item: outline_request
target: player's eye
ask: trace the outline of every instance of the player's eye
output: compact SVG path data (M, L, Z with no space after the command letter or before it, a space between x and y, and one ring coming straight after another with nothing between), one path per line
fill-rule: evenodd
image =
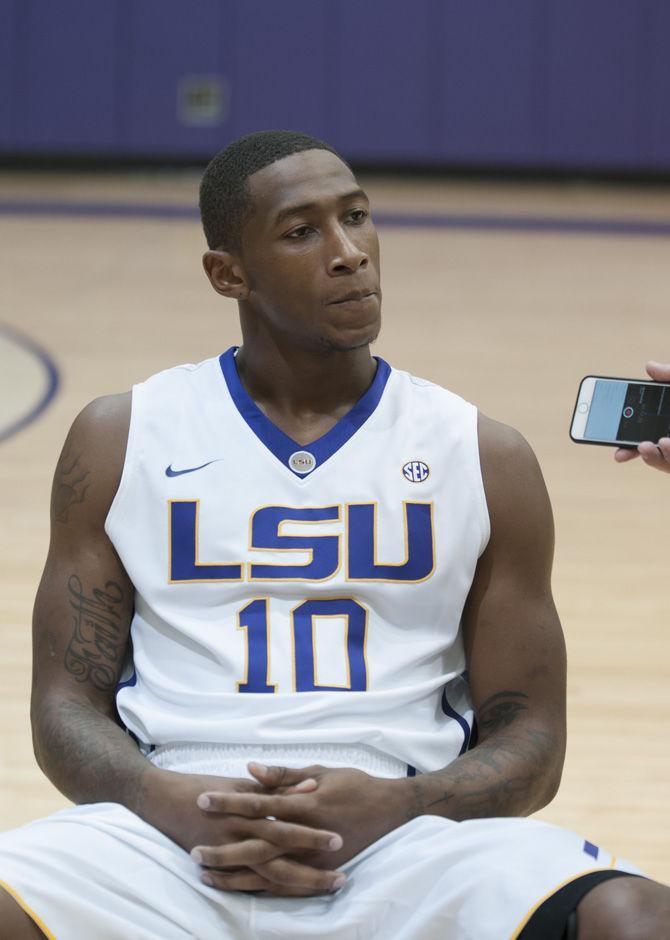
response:
M291 231L286 234L286 237L292 239L300 239L304 238L311 232L311 228L306 225L301 225L291 230Z
M368 212L360 208L357 208L352 210L349 214L349 218L355 223L360 224L368 218Z

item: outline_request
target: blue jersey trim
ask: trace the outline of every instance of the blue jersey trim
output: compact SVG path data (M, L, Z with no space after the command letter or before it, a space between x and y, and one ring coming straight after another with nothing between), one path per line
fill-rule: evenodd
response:
M585 840L583 848L584 852L592 857L597 861L599 853L599 848L595 845L587 840Z
M317 440L305 445L300 445L283 432L267 418L248 394L240 381L235 361L236 347L230 347L219 359L222 372L232 400L240 414L260 441L273 453L278 460L298 478L311 475L297 472L289 466L289 457L299 451L306 451L315 457L315 469L322 465L354 435L373 413L379 403L392 369L383 359L376 357L377 369L371 385L350 411L339 420L333 428Z
M118 694L122 689L135 686L137 682L137 675L134 669L132 675L127 679L118 683L116 689L116 694Z
M464 735L464 740L458 756L463 755L469 748L471 733L471 728L466 718L454 710L448 702L445 689L442 695L442 708L445 715L456 720L461 727Z

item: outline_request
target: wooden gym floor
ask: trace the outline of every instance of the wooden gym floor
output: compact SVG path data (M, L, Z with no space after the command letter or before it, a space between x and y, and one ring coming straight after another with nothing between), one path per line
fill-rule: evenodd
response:
M670 729L670 478L638 464L615 466L610 449L573 445L568 438L568 424L579 379L587 373L642 377L646 358L670 359L670 189L596 186L394 181L363 177L382 220L415 224L381 224L385 326L376 351L396 365L450 387L496 418L517 426L533 444L542 465L555 509L557 537L555 591L569 649L569 748L561 793L540 816L568 827L636 862L654 876L670 882L670 749L667 742ZM213 355L237 340L236 310L211 291L199 266L203 240L190 210L195 202L197 174L184 173L114 176L0 175L0 278L3 300L0 322L38 343L48 358L0 329L0 430L38 408L50 388L49 357L57 366L61 383L51 403L28 425L0 443L0 637L0 829L61 808L65 801L41 775L32 757L28 719L30 610L47 545L50 478L63 438L74 415L92 397L124 389L160 368Z

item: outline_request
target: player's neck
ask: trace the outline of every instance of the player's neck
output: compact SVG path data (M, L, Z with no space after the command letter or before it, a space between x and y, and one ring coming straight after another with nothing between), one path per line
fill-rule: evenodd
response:
M321 355L293 346L284 349L277 344L259 343L245 337L244 345L240 349L236 358L237 367L241 382L250 396L272 421L295 439L313 439L323 433L353 406L369 387L374 378L376 365L367 345L353 350L341 351L326 351Z

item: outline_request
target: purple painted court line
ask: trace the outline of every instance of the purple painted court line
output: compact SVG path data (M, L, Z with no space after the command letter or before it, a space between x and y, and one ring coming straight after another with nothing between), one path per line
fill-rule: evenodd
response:
M374 213L374 218L379 224L389 226L532 232L543 232L573 234L641 235L645 236L670 237L670 222L659 222L640 219L527 216L448 214Z
M59 386L59 376L57 367L49 354L32 339L6 324L0 324L0 333L14 343L31 353L43 366L46 376L46 387L40 399L35 404L32 409L12 423L4 427L0 427L0 442L13 436L35 421L49 405L55 396Z
M378 225L392 227L554 233L565 234L664 237L670 237L670 222L618 217L611 218L516 215L492 215L445 213L398 213L381 211L373 214ZM200 217L196 207L187 205L108 203L0 200L0 215L53 215L81 217L154 218L189 220L196 220Z
M93 217L128 217L149 218L200 219L197 207L188 205L152 204L132 204L111 202L107 203L81 202L0 200L0 215L51 215Z

